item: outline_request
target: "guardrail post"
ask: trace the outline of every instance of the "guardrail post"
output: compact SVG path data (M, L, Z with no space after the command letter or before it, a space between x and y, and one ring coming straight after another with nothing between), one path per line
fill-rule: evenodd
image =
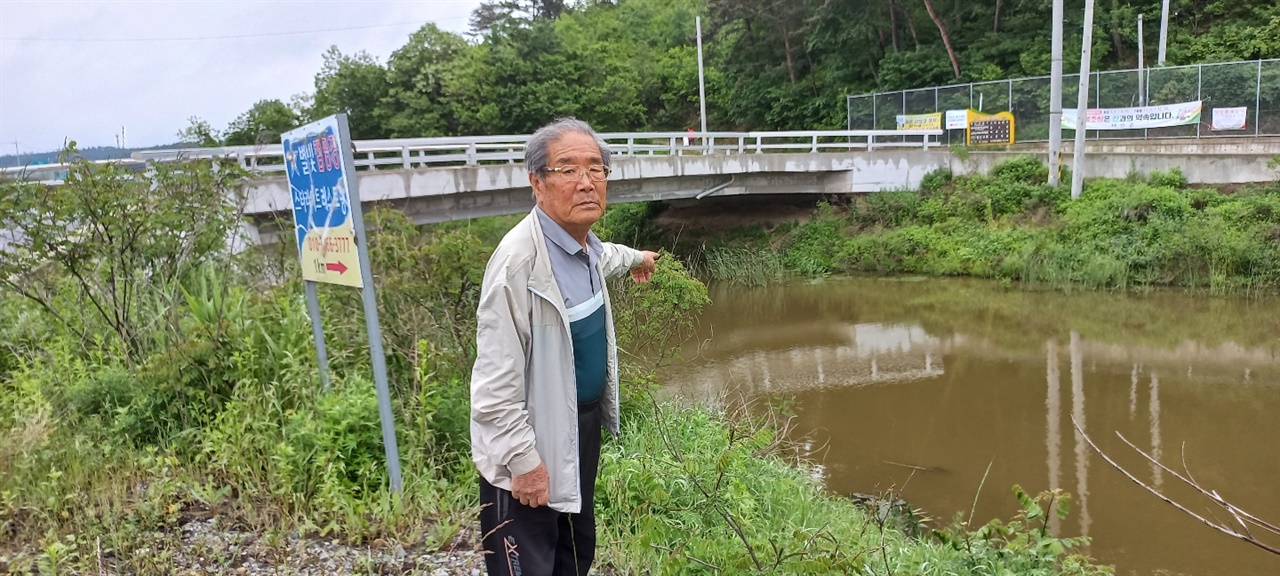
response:
M677 140L674 136L669 139L669 155L681 155L677 148Z
M634 147L634 137L628 137L627 142L627 155L631 156L635 156Z
M715 141L714 137L707 137L707 148L708 154L714 154L715 148Z
M755 153L759 154L762 153L762 146L761 148L762 141L762 137L758 135L756 137L755 149Z
M467 149L467 158L466 165L474 166L478 164L477 155L477 147L475 142L469 142Z
M745 149L745 136L738 136L738 153L740 154L744 153Z
M874 146L874 134L867 134L867 143L866 148L868 152L873 150Z
M402 165L404 169L411 169L410 153L407 146L402 146L401 149Z

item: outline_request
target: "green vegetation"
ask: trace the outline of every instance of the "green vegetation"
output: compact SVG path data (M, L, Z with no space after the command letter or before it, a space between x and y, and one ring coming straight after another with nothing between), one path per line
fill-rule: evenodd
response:
M1036 158L1024 157L997 166L990 175L953 178L947 171L927 174L920 190L869 194L841 207L824 204L804 224L784 226L753 241L719 243L706 250L709 263L730 254L770 264L780 252L787 272L805 277L832 273L915 274L992 278L1031 286L1080 287L1113 290L1144 290L1168 285L1225 293L1273 292L1280 287L1280 188L1251 186L1227 195L1210 188L1189 188L1178 169L1122 180L1088 181L1081 198L1072 202L1066 189L1045 186L1046 170ZM748 265L725 269L709 266L712 277L743 282L742 275L754 273Z
M469 368L474 352L474 312L481 273L491 248L516 217L417 228L396 212L371 212L368 223L405 484L403 494L389 493L359 300L354 290L323 285L321 299L334 379L331 392L321 394L295 257L287 250L260 248L232 256L219 243L237 226L229 207L215 202L243 176L234 166L194 161L138 176L74 158L70 176L60 188L9 182L0 184L0 207L21 240L4 248L0 328L0 568L16 573L171 573L190 552L184 528L211 517L222 527L247 532L276 557L289 556L294 535L379 550L397 546L426 551L475 546L475 477L466 446ZM1074 540L1048 537L1033 524L1042 513L1025 495L1021 516L971 532L958 523L931 535L881 504L868 510L826 493L793 456L773 420L653 401L653 363L669 356L707 301L706 288L669 255L648 285L615 285L624 361L626 435L606 446L601 483L602 565L622 573L975 573L1092 574L1109 572L1073 555ZM644 233L647 208L613 210L599 228L602 235L619 239ZM206 569L229 572L245 560L237 551L202 549ZM407 571L413 567L381 565L368 570Z
M1020 0L997 2L867 0L488 0L473 14L471 39L427 23L408 38L384 63L364 52L329 48L310 94L266 96L219 133L197 117L179 137L195 144L277 142L279 133L305 121L347 111L354 139L529 133L556 115L576 115L603 131L681 131L699 125L698 82L695 17L702 16L708 126L713 130L839 129L846 126L846 95L1049 74L1050 42L1046 21L1049 2ZM1270 0L1172 0L1167 63L1188 64L1280 57L1280 6ZM1160 12L1161 0L1117 0L1096 6L1092 70L1137 69L1136 14L1145 14L1150 24ZM1200 80L1216 101L1234 100L1238 90L1252 106L1258 71L1246 66L1239 69L1206 69ZM1153 72L1150 89L1153 102L1179 101L1196 96L1197 73L1193 69ZM1082 42L1083 0L1066 1L1065 74L1075 73ZM1048 81L1015 89L1016 114L1048 114L1032 102L1048 102ZM1280 66L1262 69L1262 110L1280 110ZM1006 89L986 96L989 110L1010 108ZM880 128L892 128L895 103L879 103ZM1153 65L1158 26L1150 25L1146 36L1148 65ZM1117 89L1108 106L1131 106L1133 99ZM969 100L948 102L954 91L941 93L941 106L968 107ZM1029 136L1043 130L1041 122L1018 125ZM918 106L934 106L930 93Z

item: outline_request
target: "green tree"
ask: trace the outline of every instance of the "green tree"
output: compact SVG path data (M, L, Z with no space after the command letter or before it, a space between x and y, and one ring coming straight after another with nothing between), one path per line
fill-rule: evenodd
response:
M229 124L225 134L225 142L227 146L242 145L258 145L280 143L280 134L299 126L299 116L288 106L279 100L261 100L254 104L252 108L239 116Z
M215 147L220 146L221 141L216 132L208 122L196 116L191 116L188 120L190 125L176 134L180 143L187 146L206 147Z
M411 35L409 41L391 55L388 64L389 89L378 105L376 115L390 137L419 137L453 135L458 134L459 122L451 104L452 95L448 93L448 89L456 85L455 77L465 70L465 54L471 47L462 36L442 30L433 23L428 23Z
M353 55L343 55L336 46L332 46L326 51L321 71L315 76L315 90L310 117L321 118L338 113L347 113L352 139L386 138L389 132L377 120L376 112L389 91L390 85L387 79L387 69L376 62L372 56L363 51Z

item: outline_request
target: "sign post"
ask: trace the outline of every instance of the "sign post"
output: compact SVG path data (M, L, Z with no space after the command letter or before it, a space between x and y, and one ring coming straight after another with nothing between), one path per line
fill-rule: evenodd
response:
M361 288L388 471L392 490L399 493L402 489L402 480L381 335L354 162L346 114L336 114L282 134L286 172L290 188L298 247L323 386L329 388L329 375L316 284L321 282Z

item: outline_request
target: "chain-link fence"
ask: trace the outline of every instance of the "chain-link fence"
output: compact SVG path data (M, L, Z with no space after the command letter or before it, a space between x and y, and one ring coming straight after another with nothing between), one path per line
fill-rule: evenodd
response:
M1258 136L1280 136L1280 59L1165 67L1136 70L1091 72L1088 108L1126 108L1203 101L1201 118L1198 124L1154 128L1115 130L1088 130L1087 137L1093 139ZM986 113L1010 110L1016 119L1016 141L1043 141L1048 140L1051 78L1044 76L847 96L848 130L897 129L897 115L921 114L970 109ZM1213 130L1213 108L1246 108L1244 129ZM1075 109L1078 101L1079 74L1064 74L1062 101L1065 109ZM964 143L964 130L948 130L945 141Z

